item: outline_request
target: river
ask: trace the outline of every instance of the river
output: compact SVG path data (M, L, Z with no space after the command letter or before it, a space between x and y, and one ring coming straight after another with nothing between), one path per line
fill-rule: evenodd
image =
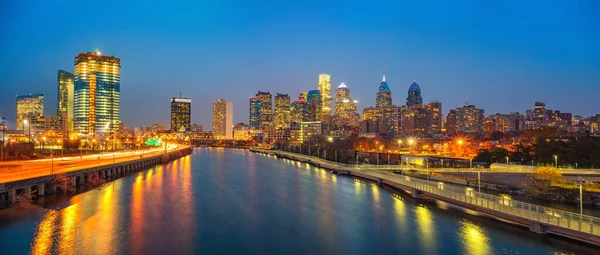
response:
M406 195L396 195L371 183L344 176L333 175L327 171L293 161L250 152L242 149L196 148L192 154L163 166L159 166L126 177L74 196L48 197L38 202L39 209L16 211L11 209L0 212L0 254L265 254L474 254L595 254L599 248L556 237L533 234L524 228L470 214L442 203L423 202Z

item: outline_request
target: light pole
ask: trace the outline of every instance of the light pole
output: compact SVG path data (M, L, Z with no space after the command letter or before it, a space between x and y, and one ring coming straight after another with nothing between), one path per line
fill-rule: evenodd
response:
M30 144L31 142L31 137L30 122L26 119L24 120L23 121L24 125L28 125L28 138Z
M338 162L337 157L337 151L334 152L335 158L335 162L337 163Z
M402 142L402 140L398 140L398 150L402 149L401 148Z
M388 165L390 165L390 154L388 151Z
M557 168L557 160L558 156L556 154L554 155L553 155L555 163L555 167Z
M472 168L472 158L469 159L470 163L470 168Z
M582 183L584 180L583 178L579 177L578 178L579 182L580 182L579 186L580 190L580 214L583 215L583 197L582 195L583 191L582 187Z
M507 156L505 157L506 161L507 166L509 163L509 157Z
M411 150L412 150L412 146L414 142L414 140L413 139L409 139L409 155Z
M478 173L478 192L480 192L480 171L476 172Z

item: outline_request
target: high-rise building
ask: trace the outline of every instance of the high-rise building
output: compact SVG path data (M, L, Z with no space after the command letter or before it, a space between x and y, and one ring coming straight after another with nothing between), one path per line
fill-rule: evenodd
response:
M250 103L249 108L249 123L250 129L255 130L260 130L261 128L261 119L262 101L257 97L251 97L249 100Z
M95 52L81 53L75 57L74 90L74 101L73 114L74 130L79 133L85 135L99 133L109 133L118 129L120 125L120 59L114 57L101 55L99 50Z
M290 106L291 108L290 97L286 94L282 94L278 93L275 97L274 122L275 127L277 128L281 128L286 126L290 121Z
M67 122L67 118L64 116L37 116L30 119L30 123L27 128L30 127L30 131L27 132L34 136L37 135L47 135L50 137L58 138L66 136L68 127Z
M318 84L318 89L321 93L322 98L321 100L323 105L322 108L322 112L323 116L327 116L331 115L332 102L331 87L331 76L328 74L321 74L319 75Z
M38 94L21 95L16 97L16 126L17 130L24 130L24 120L30 121L35 118L43 115L44 107L44 93Z
M212 115L213 123L212 127L213 137L217 139L233 139L233 102L229 101L219 98L217 102L213 103L213 113Z
M399 132L399 122L401 114L401 108L396 106L388 106L380 108L382 114L380 128L379 133L381 133L393 135L397 135Z
M270 129L273 125L273 110L272 95L268 92L263 92L259 91L256 95L256 97L261 101L260 122L260 127L263 131L264 130Z
M452 134L460 132L473 133L483 132L484 109L478 109L473 105L465 105L465 106L451 110L447 117L446 130L447 134Z
M379 108L387 106L392 106L392 99L391 92L389 88L388 84L386 81L386 77L385 72L384 72L382 81L379 86L378 92L376 96L376 107Z
M171 127L170 132L185 132L191 130L191 102L192 102L191 98L185 98L181 97L177 97L171 98L171 114L170 123Z
M545 103L541 102L535 102L534 107L533 116L534 120L542 121L547 119L546 116L546 107Z
M361 132L364 133L379 133L382 129L380 128L382 117L382 108L368 107L363 109L363 118L361 126Z
M485 117L483 121L483 128L486 133L500 132L504 133L517 132L525 130L525 117L517 112L514 112L509 114L501 114L499 113Z
M423 104L423 100L421 96L421 90L418 84L414 81L409 88L408 92L408 96L406 100L406 106L422 105Z
M313 90L309 91L307 96L308 102L308 114L309 120L313 122L316 121L322 121L323 119L323 105L321 100L323 98L319 90Z
M290 111L290 121L293 123L299 123L305 121L309 121L308 110L308 103L305 101L295 101L291 104Z
M401 114L401 130L404 135L424 135L428 133L429 127L428 113L426 107L423 105L415 105L413 106L403 106Z
M153 126L152 131L156 133L160 132L164 132L165 130L165 124L163 123L157 123L153 124Z
M57 110L56 115L65 117L67 121L67 129L70 134L73 130L73 118L74 96L74 74L70 73L63 70L58 70L57 103Z
M442 106L441 102L437 101L433 101L425 105L426 115L426 124L427 128L426 133L433 134L440 134L442 129Z
M343 83L341 83L336 90L335 101L335 121L336 125L341 126L352 126L356 127L359 125L360 117L358 113L358 101L351 99L350 93L350 89Z

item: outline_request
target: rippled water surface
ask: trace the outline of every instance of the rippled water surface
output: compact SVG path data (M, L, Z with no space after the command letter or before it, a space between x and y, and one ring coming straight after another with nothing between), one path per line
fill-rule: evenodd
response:
M190 156L124 178L70 198L48 198L43 202L44 210L32 210L17 212L21 217L10 217L15 212L4 211L0 213L0 254L233 254L474 254L598 254L597 248L558 238L534 234L523 228L465 213L448 205L414 200L409 196L394 194L373 184L347 177L334 175L309 165L248 152L244 150L197 148Z

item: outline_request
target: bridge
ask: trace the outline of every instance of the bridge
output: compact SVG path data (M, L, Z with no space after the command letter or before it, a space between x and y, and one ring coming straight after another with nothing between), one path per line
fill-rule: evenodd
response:
M337 174L348 175L368 180L404 191L416 198L429 198L453 204L514 224L526 227L531 231L540 234L552 234L573 239L600 246L600 218L588 216L514 200L508 197L492 195L478 192L470 188L464 188L446 185L442 182L431 181L390 173L385 166L346 165L324 160L319 158L288 152L250 149L254 152L270 154L277 156L311 164L327 169Z

